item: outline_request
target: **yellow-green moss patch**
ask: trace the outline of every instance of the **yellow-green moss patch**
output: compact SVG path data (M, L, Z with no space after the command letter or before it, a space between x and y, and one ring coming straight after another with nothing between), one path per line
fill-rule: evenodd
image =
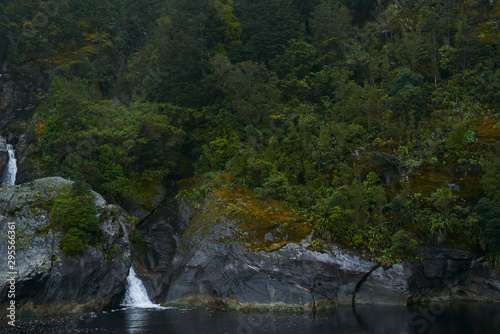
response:
M306 225L303 217L287 209L276 201L265 201L257 198L255 193L251 190L236 183L235 185L214 190L209 194L191 224L185 232L185 236L192 237L199 234L204 238L209 238L213 241L225 243L230 242L240 242L245 248L260 251L274 251L291 242L298 243L312 233L310 226ZM197 181L189 180L190 184L197 184Z

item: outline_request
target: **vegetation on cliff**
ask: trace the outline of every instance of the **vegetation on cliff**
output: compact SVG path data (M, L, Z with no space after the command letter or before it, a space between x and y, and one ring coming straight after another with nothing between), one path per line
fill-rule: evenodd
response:
M47 174L82 178L103 195L120 203L140 199L143 190L166 178L225 171L264 200L275 199L310 220L318 236L382 255L385 259L411 255L418 242L449 243L487 253L494 263L499 263L500 225L497 212L500 199L498 141L500 137L500 75L499 38L500 2L487 0L361 1L350 0L270 1L148 1L114 0L105 2L11 0L0 7L0 59L13 67L30 62L49 72L53 84L35 118L39 155L48 163Z
M55 200L50 213L50 221L63 230L65 234L60 246L62 251L68 255L83 254L88 244L89 238L96 236L99 229L99 222L97 216L97 211L94 202L94 196L89 186L81 181L76 181L71 186L69 191L63 194Z

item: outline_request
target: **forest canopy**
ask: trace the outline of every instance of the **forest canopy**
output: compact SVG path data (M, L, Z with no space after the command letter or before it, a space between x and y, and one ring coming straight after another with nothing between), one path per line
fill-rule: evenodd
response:
M500 135L500 2L487 0L303 0L196 0L10 1L0 3L0 60L12 67L37 66L50 76L51 85L35 117L39 158L45 162L47 174L81 179L118 204L136 200L155 183L192 175L228 173L263 198L276 199L308 218L318 236L367 251L398 257L410 256L419 242L450 243L484 252L500 264L500 223L496 217L500 199L498 142Z

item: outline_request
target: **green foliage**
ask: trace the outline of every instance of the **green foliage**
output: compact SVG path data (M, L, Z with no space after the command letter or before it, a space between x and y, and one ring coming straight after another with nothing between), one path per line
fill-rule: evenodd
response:
M388 94L392 97L390 104L390 108L396 112L401 117L405 120L406 124L409 124L412 119L418 124L423 119L425 115L426 106L425 93L422 87L422 78L408 69L404 69L398 73Z
M477 204L473 210L480 215L479 224L481 239L480 241L485 249L494 252L500 252L500 203L496 202L493 202L486 198L482 198Z
M201 171L215 170L219 170L224 168L226 164L233 155L238 148L237 145L239 138L236 136L229 138L226 136L217 138L209 143L210 144L202 146L203 154L200 159L199 163Z
M76 181L71 186L70 190L55 200L50 215L50 221L55 225L62 229L65 233L64 237L61 243L61 250L67 255L83 254L88 244L90 238L95 237L99 230L99 223L97 217L97 212L94 202L94 196L88 184L81 181Z
M139 230L135 229L129 237L129 240L133 248L138 251L146 250L147 248L147 244L143 239L141 232Z
M496 154L490 154L485 160L483 166L483 174L481 180L486 196L492 200L500 203L500 157Z
M107 197L120 201L128 199L141 200L143 195L148 196L148 190L168 173L176 156L173 150L183 135L183 131L173 126L169 116L164 113L170 107L152 104L136 103L127 106L106 101L95 104L90 99L91 93L84 80L76 79L69 81L55 77L43 113L40 117L46 117L46 128L38 143L45 160L49 163L52 174L76 178L82 177L95 189Z
M402 165L398 158L392 155L382 152L372 152L371 155L374 159L375 161L375 165L379 170L384 171L390 171L394 173L398 173L401 171Z
M498 157L493 155L498 137L497 110L500 105L500 61L498 55L498 1L476 1L472 7L466 0L444 0L394 3L389 1L195 0L191 1L69 0L52 8L52 2L10 0L0 7L0 61L12 69L51 74L51 87L34 121L38 152L48 168L47 174L84 180L109 200L123 204L148 198L166 177L179 178L210 172L219 175L225 171L266 199L276 199L310 218L318 233L365 251L383 252L386 259L411 255L413 240L443 242L463 238L479 226L467 223L475 216L468 213L483 194L494 202L500 201ZM197 207L214 187L213 180L191 192L177 194ZM66 245L71 252L82 252L84 235L68 228ZM445 186L459 183L460 191L452 192ZM10 130L23 132L14 126Z
M498 270L500 270L500 202L494 202L487 198L482 198L474 208L474 211L479 217L476 223L477 224L476 229L473 229L474 233L472 236L482 249L487 252L487 258L491 265Z
M288 180L284 174L278 171L273 170L270 174L264 181L262 185L262 188L258 189L258 194L261 196L267 196L278 199L278 200L282 200L286 199L287 191L288 193L289 187Z
M418 246L418 242L409 235L406 231L401 229L396 232L392 237L391 245L392 244L390 249L391 253L398 257L403 258L408 256L415 252Z

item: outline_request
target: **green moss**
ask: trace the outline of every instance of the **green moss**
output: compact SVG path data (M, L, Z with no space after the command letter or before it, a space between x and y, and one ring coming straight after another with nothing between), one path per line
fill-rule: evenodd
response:
M276 201L265 201L257 198L255 193L246 187L237 184L232 186L214 190L207 198L196 217L185 232L185 236L192 237L199 234L203 237L208 237L215 241L223 243L234 242L239 242L248 249L268 252L275 251L289 243L298 243L312 233L312 229L304 223L305 219L285 208Z
M130 236L129 239L132 246L135 250L146 250L147 248L147 243L143 240L141 232L138 230L134 230Z
M138 203L143 209L147 211L151 211L155 209L155 205L154 201L155 197L161 195L157 188L159 182L141 182L139 186L131 197L132 198L138 201Z
M437 189L445 187L449 184L457 184L459 191L456 193L461 197L468 200L477 200L480 196L482 192L479 170L474 166L468 163L459 164L456 160L444 159L438 158L445 163L433 164L430 163L422 164L415 172L409 175L410 187L411 193L420 193L424 196L428 197Z
M233 185L235 181L233 177L226 173L217 172L219 173L208 172L202 177L195 177L182 180L177 183L178 192L176 198L181 199L189 203L190 206L195 209L199 209L206 197L214 190Z

